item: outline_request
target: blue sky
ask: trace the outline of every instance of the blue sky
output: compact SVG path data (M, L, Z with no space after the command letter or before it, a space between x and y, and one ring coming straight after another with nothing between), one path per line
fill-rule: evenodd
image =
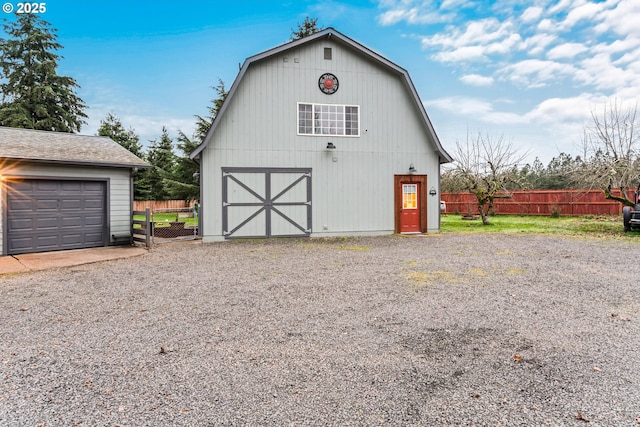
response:
M255 1L131 1L90 1L52 0L45 3L47 11L40 15L58 30L58 40L64 47L58 73L74 77L82 87L77 92L87 105L89 118L81 133L95 134L100 122L109 112L116 114L125 126L134 128L145 144L158 137L164 125L174 137L179 129L190 135L194 129L194 114L206 115L219 78L230 88L244 59L288 41L292 29L307 16L317 17L319 26L333 27L408 70L444 147L452 154L457 140L465 141L467 132L503 136L531 160L537 156L545 163L561 152L579 155L584 126L592 124L591 113L599 111L612 99L626 106L634 106L640 98L640 0L587 1L583 0L419 0L303 1L277 2Z

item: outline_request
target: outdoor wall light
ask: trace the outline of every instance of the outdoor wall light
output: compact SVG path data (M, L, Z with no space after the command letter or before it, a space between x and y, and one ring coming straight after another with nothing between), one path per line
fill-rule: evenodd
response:
M436 188L432 186L429 191L429 193L431 196L435 196L437 193Z
M328 149L336 149L336 147L332 142L328 142L327 146L325 147Z
M413 163L411 163L409 169L409 173L411 173L411 174L416 172L418 170L414 167Z

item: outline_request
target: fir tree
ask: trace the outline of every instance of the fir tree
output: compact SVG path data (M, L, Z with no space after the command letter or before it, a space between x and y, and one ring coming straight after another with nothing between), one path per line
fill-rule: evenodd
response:
M36 14L20 14L15 22L5 23L4 30L11 38L0 38L0 65L3 81L0 87L2 98L0 105L0 125L14 127L52 131L73 132L79 131L87 116L84 112L86 105L75 93L75 89L80 87L73 78L57 74L58 61L62 58L54 52L63 47L57 42L56 30L51 28L49 23L43 20Z
M144 157L142 146L139 141L139 137L133 128L125 129L119 118L112 113L109 113L105 119L100 121L100 126L98 130L98 135L108 137L110 138L140 158Z
M317 25L318 18L314 18L306 17L302 23L299 23L297 29L292 29L291 35L290 37L292 41L311 35L315 33L323 30L323 28Z
M109 113L105 119L100 121L100 126L98 130L98 135L108 137L122 146L143 160L145 157L142 146L139 141L139 137L132 128L126 129L123 125L120 120L115 114ZM145 174L149 171L145 169L140 169L135 173L134 180L134 200L146 200L150 198L150 189L145 178Z
M174 180L174 169L176 161L176 156L173 151L173 140L169 137L167 129L163 127L161 136L159 140L150 141L151 143L146 161L152 166L144 173L144 185L149 187L149 198L152 200L168 200L171 198L166 185L166 181Z

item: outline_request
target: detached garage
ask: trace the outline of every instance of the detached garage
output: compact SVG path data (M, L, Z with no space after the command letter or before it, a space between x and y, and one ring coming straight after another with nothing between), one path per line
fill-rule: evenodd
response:
M0 127L0 210L2 214L0 225L1 256L25 253L86 248L110 245L129 241L131 234L131 216L133 197L133 175L137 169L149 167L146 163L109 138L101 137Z

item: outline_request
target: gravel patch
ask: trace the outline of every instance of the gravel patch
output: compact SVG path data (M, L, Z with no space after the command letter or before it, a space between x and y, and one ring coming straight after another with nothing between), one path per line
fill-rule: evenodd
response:
M637 258L640 242L523 235L439 235L415 237L238 241L204 245L197 243L160 246L140 257L54 270L0 277L0 426L223 426L228 425L349 426L391 425L396 426L640 426L640 268Z

